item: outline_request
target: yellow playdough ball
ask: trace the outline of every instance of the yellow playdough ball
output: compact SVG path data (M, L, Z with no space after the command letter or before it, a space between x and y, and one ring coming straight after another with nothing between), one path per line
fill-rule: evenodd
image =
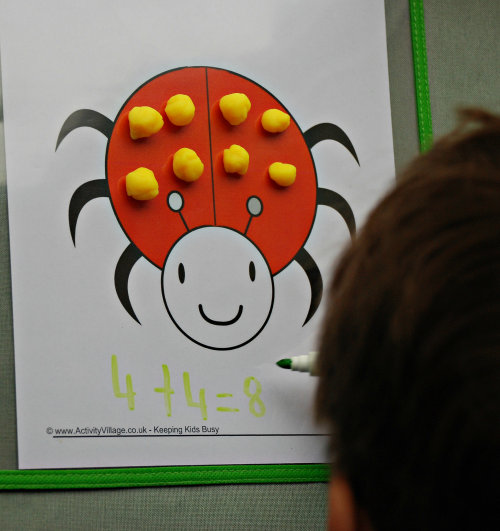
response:
M175 175L180 179L187 182L191 182L197 180L202 174L204 169L204 165L194 150L187 148L181 148L174 154L173 163L173 170Z
M220 99L219 104L220 109L225 119L232 125L238 125L245 121L251 106L249 98L244 93L233 93L224 96Z
M223 160L224 168L227 173L237 173L243 175L247 172L249 164L249 155L247 151L241 146L234 144L227 149L224 149L223 156Z
M171 123L177 126L184 126L189 124L193 119L195 112L195 106L189 95L177 94L168 99L165 109L166 114Z
M126 175L126 189L127 195L132 197L137 200L150 200L157 196L159 192L159 186L153 172L149 168L141 167Z
M295 181L296 177L296 167L293 165L279 162L275 162L269 166L269 177L279 185L285 187L292 185Z
M158 132L162 127L164 123L163 119L160 113L151 107L145 106L140 107L135 107L130 110L128 116L129 119L130 135L133 140L150 136Z
M269 109L264 112L262 116L261 121L263 128L267 131L273 133L279 133L285 131L288 127L290 123L290 116L286 113L280 110L276 109Z

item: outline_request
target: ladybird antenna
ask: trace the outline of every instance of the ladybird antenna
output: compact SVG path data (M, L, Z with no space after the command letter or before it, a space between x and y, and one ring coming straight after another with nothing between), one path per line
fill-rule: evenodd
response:
M250 227L250 224L253 218L260 216L263 210L263 206L262 202L258 196L252 196L248 198L246 205L247 210L250 215L250 217L245 230L244 233L245 237Z
M167 204L171 210L178 213L185 227L187 232L190 230L181 212L184 206L184 201L183 197L181 193L176 191L171 191L167 197Z

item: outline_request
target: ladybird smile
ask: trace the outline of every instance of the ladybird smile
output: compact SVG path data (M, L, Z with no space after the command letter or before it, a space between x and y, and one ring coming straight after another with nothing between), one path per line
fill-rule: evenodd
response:
M219 326L226 326L231 325L238 321L242 314L243 310L243 306L239 304L239 308L237 313L235 317L227 321L222 321L214 320L208 317L205 313L203 309L202 304L199 304L198 308L201 315L204 320L211 324Z

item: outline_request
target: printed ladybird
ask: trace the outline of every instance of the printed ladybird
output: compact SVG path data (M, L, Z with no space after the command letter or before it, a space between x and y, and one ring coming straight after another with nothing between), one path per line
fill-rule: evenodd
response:
M140 86L127 100L113 122L98 112L86 109L75 111L64 122L55 147L74 129L87 126L102 132L108 139L106 158L106 178L84 183L73 194L69 207L69 223L73 243L79 214L85 203L96 197L109 197L116 216L130 243L121 256L115 269L115 288L123 307L139 323L128 294L128 280L132 267L142 255L162 271L162 294L169 315L180 331L197 344L215 350L226 350L240 347L255 338L267 324L274 302L274 277L294 260L303 267L311 287L311 299L304 325L311 319L321 302L322 282L320 271L304 245L313 226L317 205L327 205L339 212L352 234L355 230L354 216L348 202L334 191L318 187L314 162L310 150L318 142L329 139L339 142L358 160L354 147L342 129L331 123L318 124L304 133L285 107L265 89L250 79L226 70L209 67L185 67L160 74ZM148 107L163 115L164 123L155 126L155 133L143 138L131 138L129 112L136 107ZM191 182L179 179L174 172L173 156L185 147L191 149L201 161L203 169L199 178ZM142 202L127 194L127 176L139 168L146 168L156 180L157 188ZM250 103L247 118L237 125L231 125L221 111L220 99L231 94L245 95ZM194 115L187 125L174 125L165 113L167 102L175 95L188 95L195 107ZM243 175L225 172L223 152L235 145L248 156L248 168ZM265 131L261 117L270 109L281 121L290 115L289 123L275 132ZM295 169L289 186L281 186L269 177L275 165Z

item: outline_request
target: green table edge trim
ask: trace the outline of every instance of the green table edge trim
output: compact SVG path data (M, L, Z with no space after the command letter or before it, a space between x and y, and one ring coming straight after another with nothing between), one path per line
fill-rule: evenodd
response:
M164 467L88 469L32 470L0 470L0 490L38 490L110 488L196 485L281 483L327 482L330 474L329 466L324 464L300 464L295 465L172 466ZM433 140L426 46L423 0L409 0L418 126L421 151L426 151L431 145Z
M423 0L409 0L411 33L413 56L415 83L416 100L418 127L421 152L425 152L431 147L433 140L432 120L428 74L427 56Z
M34 470L0 470L0 490L71 489L119 488L128 487L150 487L172 485L205 485L228 484L327 482L329 477L329 466L324 464L295 464L291 465L274 465L184 466L133 468Z

